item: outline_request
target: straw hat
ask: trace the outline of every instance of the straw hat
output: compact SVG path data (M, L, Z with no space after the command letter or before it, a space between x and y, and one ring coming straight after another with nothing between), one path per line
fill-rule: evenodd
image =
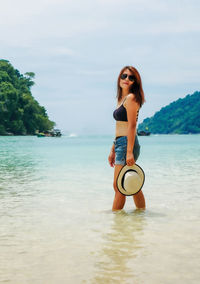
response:
M129 166L125 165L121 170L117 178L117 187L121 194L128 196L133 195L139 192L142 188L145 180L145 176L144 172L141 167L136 164L132 165L134 166Z

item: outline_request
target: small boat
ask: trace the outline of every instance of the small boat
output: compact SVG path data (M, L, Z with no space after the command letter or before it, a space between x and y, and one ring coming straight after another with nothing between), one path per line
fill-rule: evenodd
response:
M37 133L37 137L44 137L47 136L43 133Z
M37 137L61 137L61 135L62 135L60 130L58 129L52 129L54 130L46 131L43 133L39 133L41 132L36 133L37 135Z
M140 136L149 136L151 133L152 132L146 131L137 131L137 135Z
M51 131L49 131L50 136L53 137L61 137L62 133L61 132L59 129L54 129Z

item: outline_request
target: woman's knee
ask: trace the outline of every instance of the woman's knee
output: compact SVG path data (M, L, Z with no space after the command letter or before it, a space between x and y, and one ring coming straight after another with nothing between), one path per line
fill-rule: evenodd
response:
M137 194L133 196L135 204L138 209L145 209L146 207L145 199L143 193L141 189Z
M113 186L115 193L115 198L124 199L125 197L121 192L120 194L120 190L119 192L116 182L115 183L114 181Z

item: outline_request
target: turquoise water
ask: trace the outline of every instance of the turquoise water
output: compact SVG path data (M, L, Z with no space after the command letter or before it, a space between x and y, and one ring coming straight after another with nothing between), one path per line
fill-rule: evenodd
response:
M132 197L128 197L124 210L113 213L111 210L114 193L112 188L113 170L108 164L107 157L113 140L111 136L69 137L54 138L20 137L0 137L0 259L0 283L27 284L98 283L153 283L199 283L200 273L200 237L200 135L153 135L149 137L139 137L141 147L141 154L137 162L145 171L146 179L143 191L146 199L147 207L146 211L135 210Z

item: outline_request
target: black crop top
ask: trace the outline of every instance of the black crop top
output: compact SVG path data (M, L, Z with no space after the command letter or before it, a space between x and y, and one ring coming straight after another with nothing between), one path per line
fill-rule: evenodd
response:
M127 117L127 113L126 109L123 104L125 100L124 100L122 104L113 112L113 116L116 121L128 121ZM137 112L137 116L136 121L138 120L138 116L139 110Z
M113 113L113 116L115 120L120 121L128 121L127 118L127 112L124 106L123 107L123 103L121 106L116 109Z

